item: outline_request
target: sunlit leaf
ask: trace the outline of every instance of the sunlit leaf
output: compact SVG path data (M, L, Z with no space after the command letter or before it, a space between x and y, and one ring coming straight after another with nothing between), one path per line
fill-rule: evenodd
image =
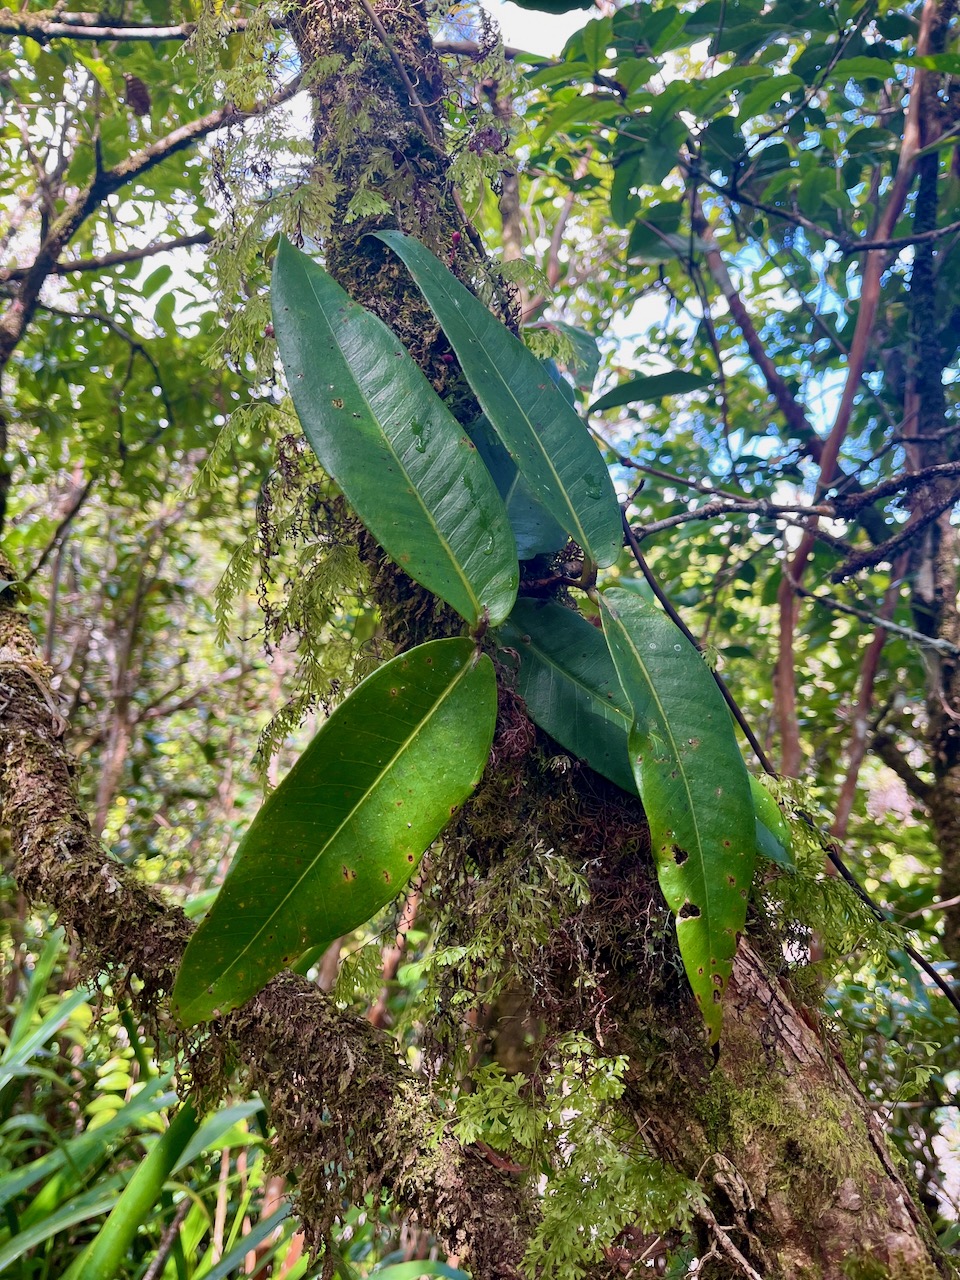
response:
M756 815L757 837L757 848L760 855L787 869L795 869L793 854L793 839L789 827L777 802L760 780L751 774L749 782Z
M496 684L492 663L485 654L475 661L472 640L457 638L432 641L395 658L365 680L330 717L286 777L263 805L241 842L223 889L189 944L173 991L173 1008L185 1026L238 1006L309 947L325 945L366 921L405 886L425 850L479 781L491 744L496 715Z
M402 258L438 319L483 410L532 491L594 563L604 568L614 562L622 545L621 513L606 465L580 419L538 361L421 243L392 230L377 236Z
M697 373L680 370L671 370L664 373L646 376L639 376L619 385L602 396L590 406L589 413L601 412L633 402L657 402L670 395L683 394L709 385L713 380L713 375L707 372Z
M448 603L475 626L486 609L495 624L507 616L515 598L518 576L516 549L504 506L472 442L444 405L394 334L377 318L352 301L322 268L283 239L278 249L273 284L272 310L277 341L293 401L309 443L374 537L408 574Z

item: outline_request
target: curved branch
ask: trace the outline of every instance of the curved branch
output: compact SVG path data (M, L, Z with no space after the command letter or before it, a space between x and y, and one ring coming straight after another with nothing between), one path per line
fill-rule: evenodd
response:
M206 1028L204 1039L190 1051L194 1085L208 1092L223 1080L223 1062L239 1061L244 1079L266 1099L277 1138L276 1155L285 1172L298 1173L299 1210L311 1245L321 1245L342 1199L341 1176L363 1192L383 1185L438 1234L450 1251L467 1257L476 1280L514 1279L530 1225L530 1208L516 1180L493 1165L477 1147L465 1147L440 1129L430 1090L396 1056L392 1042L364 1018L342 1011L318 988L289 972L274 980L246 1006ZM15 609L14 588L0 593L0 667L3 673L3 713L0 717L0 809L9 828L18 884L31 902L48 904L81 942L89 966L111 973L116 990L127 993L147 1024L183 1038L162 1009L192 929L182 911L170 906L106 853L92 833L73 788L74 764L61 738L64 729L24 612ZM376 1116L379 1143L352 1141L353 1133ZM16 579L16 573L0 561L0 576Z
M63 250L86 220L107 197L154 168L164 160L190 147L197 141L230 124L261 117L293 97L299 90L299 76L276 93L249 110L241 110L231 103L183 126L134 153L111 169L98 169L88 186L64 211L50 228L32 265L26 270L18 296L13 300L0 320L0 372L6 366L35 312L42 286L54 269Z
M93 272L144 260L152 256L182 248L207 245L213 240L212 232L205 230L194 234L178 236L168 241L155 242L144 247L118 251L90 258L55 262L48 274L58 276L76 273ZM22 267L0 270L0 282L17 281L26 277L30 268Z

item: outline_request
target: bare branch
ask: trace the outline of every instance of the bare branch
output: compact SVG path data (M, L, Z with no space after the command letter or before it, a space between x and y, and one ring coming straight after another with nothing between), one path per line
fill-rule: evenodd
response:
M186 41L196 30L197 24L192 22L173 25L162 25L132 22L114 23L105 20L102 14L82 13L36 14L0 8L0 35L28 37L41 44L45 44L54 39L67 39L81 41L149 42ZM220 29L224 35L242 32L248 27L247 19L232 19L222 25ZM275 18L272 23L274 29L283 30L284 24Z
M41 288L67 245L83 223L107 197L151 170L164 160L227 125L261 117L291 98L298 92L300 81L297 77L281 90L249 110L242 110L230 103L175 130L129 156L114 168L97 171L87 188L70 204L53 224L40 247L35 260L23 279L20 291L0 319L0 371L4 368L23 335L36 309Z
M463 1254L477 1280L515 1280L530 1224L530 1207L518 1182L489 1163L477 1148L464 1147L448 1133L438 1134L437 1114L428 1087L397 1058L393 1043L364 1018L344 1011L308 981L288 973L275 979L241 1009L209 1024L192 1056L194 1080L218 1078L223 1060L237 1062L247 1085L264 1096L277 1137L274 1157L280 1169L298 1175L299 1207L312 1247L321 1244L341 1196L331 1196L329 1168L365 1186L385 1185L453 1250ZM92 966L113 973L116 991L128 994L137 1014L153 1029L175 1031L163 1007L193 927L186 918L106 853L92 834L73 789L74 764L62 740L62 725L25 614L16 610L8 592L0 595L4 705L0 726L0 799L21 889L31 902L45 902L78 938ZM383 1140L373 1146L356 1142L356 1125L377 1116ZM9 566L0 562L4 577L18 577Z
M861 571L889 559L904 546L909 544L946 510L960 500L960 489L953 489L948 493L933 500L927 508L917 509L900 531L883 543L855 552L830 574L831 582L841 582Z
M794 584L797 594L834 612L838 612L857 618L878 628L901 636L923 647L951 657L960 657L960 647L942 638L934 637L896 623L882 615L863 610L836 600L829 596L816 593L798 584Z
M118 251L91 258L56 262L48 274L58 276L75 273L100 271L113 267L143 260L154 255L187 247L208 245L212 240L212 233L206 230L193 234L180 236L168 241L156 242L141 248ZM23 267L0 270L0 282L22 280L29 272L30 268Z

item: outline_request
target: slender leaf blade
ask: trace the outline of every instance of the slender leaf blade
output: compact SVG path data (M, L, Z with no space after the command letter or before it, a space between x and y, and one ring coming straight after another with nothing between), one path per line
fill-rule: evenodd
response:
M484 654L476 662L473 641L457 638L431 641L392 660L360 684L330 717L280 785L266 801L240 843L233 866L216 901L188 945L171 999L176 1014L186 1026L239 1006L309 947L325 945L360 925L396 896L413 874L422 854L478 782L489 752L496 718L496 682L491 660Z
M748 778L756 815L757 847L760 855L789 870L796 870L793 854L793 840L791 831L775 798L752 773Z
M603 568L615 562L623 543L620 510L607 467L584 425L534 355L473 296L421 243L397 231L379 232L377 237L395 251L407 267L439 321L482 408L534 494L593 562Z
M713 381L713 375L709 373L697 373L674 369L664 373L634 378L620 384L591 404L589 412L594 413L636 402L656 402L670 395L682 394L705 387Z
M638 794L628 753L628 736L633 714L622 690L603 634L580 614L553 601L541 603L521 598L498 634L500 641L518 654L517 688L533 721L561 745L630 794Z
M474 626L487 610L494 625L508 615L519 585L516 549L503 503L474 446L394 334L380 320L353 301L322 268L282 239L274 268L272 303L274 328L293 402L310 445L371 533L406 572L453 607Z
M722 1019L721 1002L745 918L756 853L756 818L748 777L725 703L702 658L663 613L631 592L619 589L606 592L602 598L604 631L623 688L636 716L629 738L631 761L649 823L660 885L676 921L679 946L690 983L713 1042L719 1038Z

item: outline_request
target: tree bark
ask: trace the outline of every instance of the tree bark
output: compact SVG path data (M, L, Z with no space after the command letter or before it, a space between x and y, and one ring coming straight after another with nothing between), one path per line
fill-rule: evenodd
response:
M630 1060L625 1106L648 1149L700 1184L701 1275L833 1280L857 1275L909 1280L950 1274L853 1081L801 1005L791 999L772 968L745 944L737 961L718 1060L713 1062L679 962L671 920L656 885L644 815L636 802L577 764L558 771L549 763L562 753L534 733L509 687L504 685L493 766L445 840L446 875L459 853L471 861L474 889L518 849L552 848L589 873L591 902L565 916L540 953L533 1009L551 1036L575 1029ZM299 1204L312 1241L322 1240L343 1200L382 1186L429 1226L477 1280L514 1278L536 1220L535 1192L480 1148L464 1148L441 1130L428 1089L395 1056L391 1043L364 1020L345 1014L305 981L286 974L188 1048L195 1085L202 1095L223 1086L229 1064L239 1060L245 1081L267 1099L280 1168L298 1171ZM392 325L457 412L472 412L472 401L446 361L446 340L402 269L367 233L384 224L415 231L511 320L510 308L478 253L449 186L437 110L444 88L421 4L413 0L359 6L309 0L290 17L315 101L317 166L336 192L334 216L325 244L328 266L350 292ZM24 893L51 906L79 937L90 969L106 969L156 1029L180 1040L164 1006L190 926L99 849L75 800L58 716L26 623L9 589L0 596L0 658L6 708L0 727L0 796ZM400 647L450 629L451 619L366 542L365 551L385 625ZM346 204L372 172L391 205L391 216L343 222ZM343 55L335 71L322 70L331 53ZM589 964L593 986L580 983L581 963Z
M675 950L672 925L656 885L641 807L583 769L564 785L544 770L537 748L511 760L510 742L533 742L536 736L507 688L500 689L503 709L493 757L500 760L445 842L480 868L498 866L518 842L545 842L579 863L595 854L601 863L591 879L592 904L563 927L603 969L603 1030L598 1043L625 1045L633 1063L629 1104L652 1151L695 1180L703 1172L709 1205L701 1219L707 1246L719 1250L725 1275L809 1276L840 1277L861 1259L891 1278L942 1274L927 1222L911 1200L877 1124L842 1064L750 948L745 947L737 963L719 1062L712 1066ZM353 193L359 175L375 167L377 138L402 138L401 151L417 163L410 189L392 200L393 212L344 227L334 223L324 244L327 266L345 288L393 327L459 413L469 410L469 398L435 359L444 344L413 285L364 233L392 224L409 229L411 189L424 224L421 239L483 291L483 263L472 264L473 277L448 249L460 225L447 192L436 117L425 124L403 78L354 6L305 4L292 25L305 65L324 54L349 51L354 80L337 73L315 84L315 139L318 161L340 192ZM375 0L374 7L421 100L439 101L441 84L422 6L413 0L401 5ZM542 987L530 1007L553 1035L590 1026L570 989L570 955L559 941L538 974ZM414 601L419 591L370 548L373 584L392 640L404 646L431 633L412 620L431 616ZM371 91L376 87L377 128L343 139L343 104ZM522 797L503 823L503 787ZM741 1205L731 1202L731 1179L741 1187ZM647 944L637 934L645 921Z

